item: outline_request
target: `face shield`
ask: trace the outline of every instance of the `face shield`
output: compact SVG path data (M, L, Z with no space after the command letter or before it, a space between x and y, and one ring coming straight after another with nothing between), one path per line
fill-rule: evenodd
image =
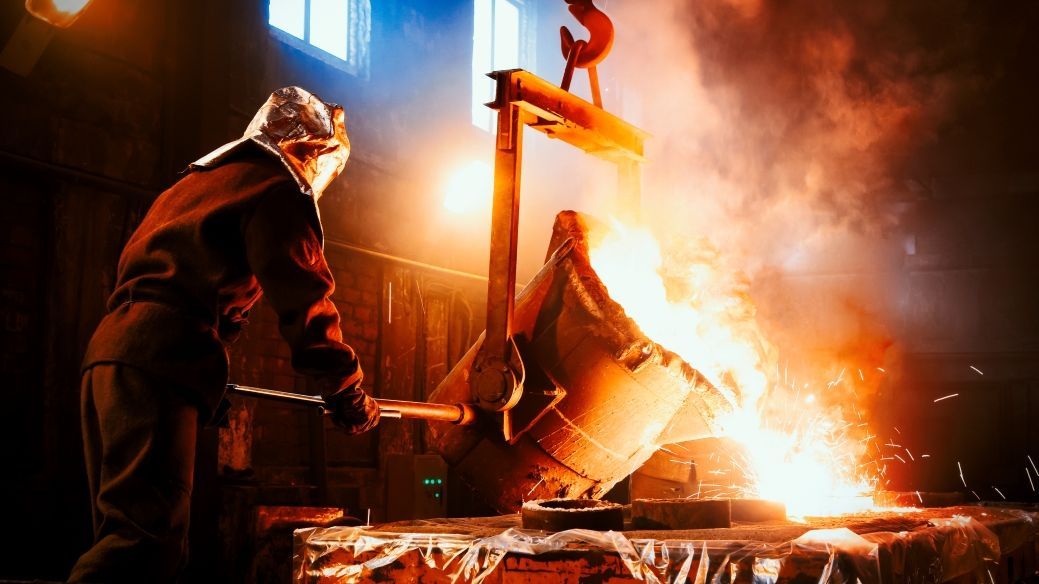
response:
M345 127L345 113L339 105L322 102L318 97L299 87L285 87L274 92L256 114L241 138L222 146L191 164L191 169L211 167L220 163L247 142L253 143L280 161L294 178L301 191L317 200L326 188L341 172L350 154L350 146Z

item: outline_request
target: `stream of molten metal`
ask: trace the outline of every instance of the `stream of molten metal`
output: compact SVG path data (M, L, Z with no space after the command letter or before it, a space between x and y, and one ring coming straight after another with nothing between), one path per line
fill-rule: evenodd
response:
M682 253L664 255L652 232L614 222L611 229L590 234L590 263L607 288L612 299L618 302L649 338L685 359L718 388L728 388L734 408L732 414L720 419L723 435L741 446L731 462L742 477L719 490L727 495L782 501L791 517L836 515L873 509L873 484L861 472L862 442L850 438L849 431L853 424L843 419L841 412L825 408L806 387L795 387L774 374L770 380L769 360L774 351L760 333L748 291L750 283L736 270L728 269L718 251L705 242L686 244Z

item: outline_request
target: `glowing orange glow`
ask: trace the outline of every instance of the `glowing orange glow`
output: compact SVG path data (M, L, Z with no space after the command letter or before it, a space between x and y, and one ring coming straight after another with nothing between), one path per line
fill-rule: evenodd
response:
M493 172L489 164L481 161L473 161L455 171L449 178L445 187L443 205L450 213L463 214L475 211L489 206L493 192Z
M706 242L686 243L681 254L664 256L656 238L649 231L616 223L604 233L593 233L590 255L592 265L614 299L648 336L692 364L717 387L730 390L736 411L722 421L725 436L742 446L743 454L731 460L748 482L725 490L730 495L753 497L784 502L791 517L859 512L873 508L873 487L858 468L865 448L859 440L852 440L840 411L827 410L813 391L802 395L796 386L781 379L769 379L775 352L760 333L745 279L737 271L726 267L722 255Z

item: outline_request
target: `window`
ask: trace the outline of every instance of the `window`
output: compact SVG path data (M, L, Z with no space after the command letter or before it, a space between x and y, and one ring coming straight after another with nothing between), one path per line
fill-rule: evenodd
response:
M534 0L474 0L474 21L472 71L472 124L486 131L492 131L496 114L483 104L493 99L494 82L485 75L491 71L515 68L532 68L534 61L535 30L534 21Z
M269 0L268 22L275 30L279 39L354 75L366 77L368 68L368 49L370 41L370 0Z

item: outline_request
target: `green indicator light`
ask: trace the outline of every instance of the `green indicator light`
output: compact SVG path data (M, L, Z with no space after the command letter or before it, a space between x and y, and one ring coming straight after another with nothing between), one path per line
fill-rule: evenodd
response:
M438 484L442 484L442 479L437 479L436 482Z

